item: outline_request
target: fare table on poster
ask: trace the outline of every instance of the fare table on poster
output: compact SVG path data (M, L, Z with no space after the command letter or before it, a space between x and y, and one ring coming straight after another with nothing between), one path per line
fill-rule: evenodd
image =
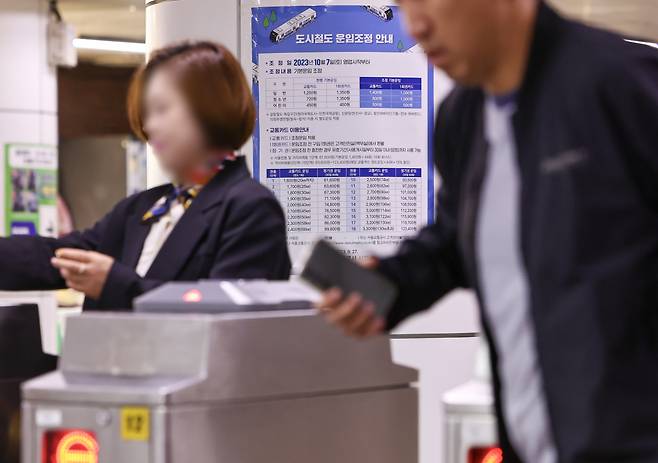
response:
M391 252L404 237L413 234L433 217L433 171L431 155L432 101L432 69L416 44L404 31L396 7L330 6L257 7L252 9L252 35L253 85L258 107L258 118L253 150L255 176L275 193L286 213L291 252L295 261L306 247L320 237L328 238L353 257Z

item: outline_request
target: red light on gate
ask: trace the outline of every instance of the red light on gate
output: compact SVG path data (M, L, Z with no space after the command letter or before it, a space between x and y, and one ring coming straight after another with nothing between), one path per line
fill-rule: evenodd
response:
M501 449L497 447L478 447L476 448L471 448L468 453L468 463L503 463L503 454Z
M95 436L92 432L81 430L55 430L44 433L42 459L42 463L98 463L99 446Z
M202 300L202 295L200 291L196 289L192 289L184 293L183 298L184 302L190 302L194 303L199 302Z

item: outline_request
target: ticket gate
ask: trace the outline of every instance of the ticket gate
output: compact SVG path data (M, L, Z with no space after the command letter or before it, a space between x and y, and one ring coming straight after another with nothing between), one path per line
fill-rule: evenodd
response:
M22 463L311 463L412 463L418 461L418 424L417 371L393 364L387 338L363 341L347 338L309 310L210 315L91 313L70 319L58 370L24 384Z
M496 421L494 413L493 396L490 382L474 380L448 391L443 398L446 417L444 433L445 457L445 463L503 463L503 452L498 446Z

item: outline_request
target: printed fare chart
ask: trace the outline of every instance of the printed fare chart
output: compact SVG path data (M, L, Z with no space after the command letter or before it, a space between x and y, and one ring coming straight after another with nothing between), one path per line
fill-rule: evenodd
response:
M300 169L267 169L267 183L284 205L287 212L289 232L406 232L415 231L418 227L421 213L419 205L421 199L420 168L304 168Z
M267 107L272 110L279 109L343 108L422 108L422 84L420 78L380 77L289 77L268 79L266 89Z
M259 55L259 72L260 178L276 195L286 212L290 243L302 245L312 241L319 235L330 238L353 255L366 254L373 245L394 247L402 238L411 234L427 221L428 158L427 65L423 58L413 53L316 53L312 55L273 53ZM390 75L391 68L397 70L397 75Z

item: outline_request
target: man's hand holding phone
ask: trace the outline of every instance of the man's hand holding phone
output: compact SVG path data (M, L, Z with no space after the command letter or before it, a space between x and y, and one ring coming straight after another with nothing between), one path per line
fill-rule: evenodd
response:
M329 322L339 327L347 334L359 337L367 337L381 333L385 328L386 324L385 320L397 296L398 291L396 286L376 270L380 262L375 258L370 258L360 264L358 264L325 240L321 240L316 243L301 276L307 281L323 291L323 299L317 306Z
M360 293L354 292L347 294L337 287L333 287L323 293L323 299L318 305L318 309L323 313L327 321L343 330L346 334L361 338L369 337L382 333L385 327L385 320L377 314L374 303L365 299ZM369 270L375 270L378 264L378 259L371 257L364 261L361 265Z

